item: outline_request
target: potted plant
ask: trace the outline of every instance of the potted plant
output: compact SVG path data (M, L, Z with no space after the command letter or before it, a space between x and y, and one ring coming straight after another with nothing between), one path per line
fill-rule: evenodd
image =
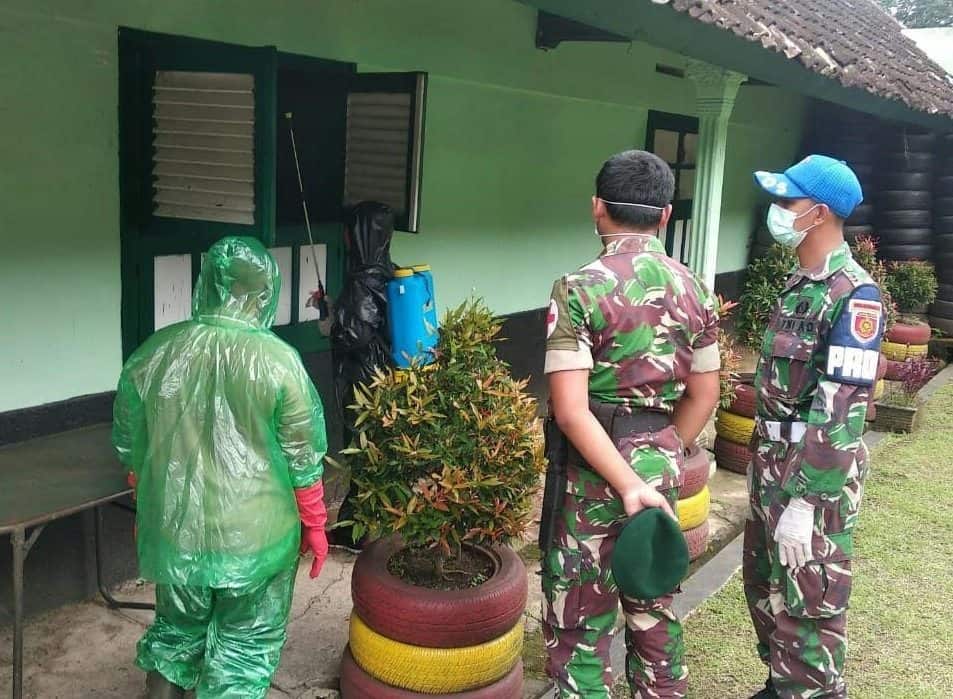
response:
M928 262L917 260L889 262L887 268L886 287L901 313L908 314L925 314L929 305L935 300L937 293L937 280L934 265Z
M755 411L755 396L751 377L742 377L739 371L741 364L741 352L735 340L722 328L719 332L719 349L721 357L720 382L720 397L716 420L716 436L713 446L716 463L719 468L737 473L745 473L751 456L745 436L750 440L749 428L753 431ZM738 304L719 298L719 317L723 321Z
M373 541L357 558L352 578L351 641L342 666L342 696L391 696L394 687L414 695L466 692L501 698L522 696L522 617L527 595L526 567L506 544L520 537L528 526L544 460L535 399L526 392L526 382L514 379L494 348L501 327L481 301L470 301L447 313L431 365L379 370L370 383L355 390L357 438L344 452L359 488L353 521L355 539L367 534Z
M936 360L924 358L905 360L900 371L900 380L891 384L884 392L883 396L876 402L876 413L875 428L880 431L895 432L913 432L919 423L919 400L918 393L939 370L939 364Z

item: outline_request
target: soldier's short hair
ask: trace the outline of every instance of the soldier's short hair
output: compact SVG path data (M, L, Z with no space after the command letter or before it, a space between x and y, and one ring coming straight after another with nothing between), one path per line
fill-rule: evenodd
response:
M603 165L596 178L596 194L601 200L664 207L672 201L675 189L675 179L671 169L665 161L650 152L638 150L628 150L612 156ZM617 205L606 203L606 209L610 217L619 224L640 227L656 226L661 220L661 211L638 207Z

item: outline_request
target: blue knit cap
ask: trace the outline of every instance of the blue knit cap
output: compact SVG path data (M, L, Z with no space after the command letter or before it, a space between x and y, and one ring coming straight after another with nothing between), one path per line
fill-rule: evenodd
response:
M775 197L788 199L805 198L827 205L835 214L845 219L849 217L856 206L863 201L863 192L857 176L845 162L827 156L814 154L808 156L782 173L774 173L759 171L754 173L755 182L767 192Z

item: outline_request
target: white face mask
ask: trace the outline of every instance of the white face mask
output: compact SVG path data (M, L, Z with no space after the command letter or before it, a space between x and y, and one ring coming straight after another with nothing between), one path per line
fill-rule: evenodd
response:
M796 248L804 241L809 231L819 224L815 224L803 230L796 230L794 226L795 222L815 209L818 205L816 204L806 211L799 215L792 211L784 208L776 203L772 203L768 212L766 222L770 233L777 242L787 247Z

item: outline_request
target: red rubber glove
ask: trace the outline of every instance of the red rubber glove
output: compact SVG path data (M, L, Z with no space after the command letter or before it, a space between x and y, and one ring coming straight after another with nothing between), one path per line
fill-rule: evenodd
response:
M329 548L328 542L325 532L325 527L327 520L327 512L324 501L323 482L319 481L310 487L295 489L295 494L302 526L301 554L305 553L310 550L314 553L314 560L310 573L310 578L316 578L319 574L327 557Z

